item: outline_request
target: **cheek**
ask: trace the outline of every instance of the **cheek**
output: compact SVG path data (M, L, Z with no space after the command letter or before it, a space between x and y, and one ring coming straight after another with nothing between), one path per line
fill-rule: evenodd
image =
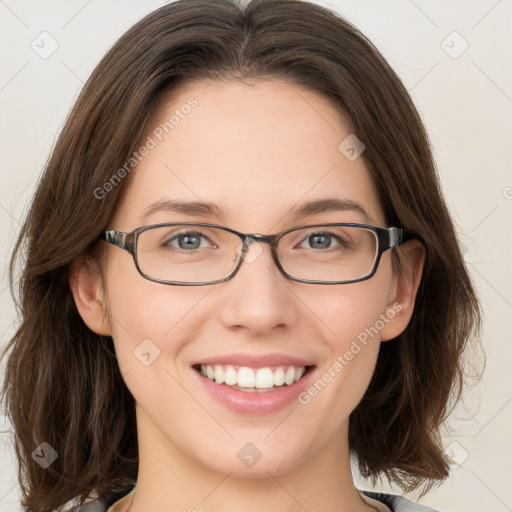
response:
M111 321L115 351L120 371L127 386L136 401L149 409L154 408L158 415L164 415L165 404L172 402L175 409L184 410L191 407L190 396L175 382L181 382L183 377L181 370L176 364L183 348L187 345L194 333L200 332L200 324L205 321L198 305L206 290L198 294L198 289L160 285L141 278L140 282L136 277L132 282L125 282L123 287L108 294L111 304Z
M376 274L373 279L324 292L316 303L318 316L326 334L317 342L325 349L319 365L317 379L301 398L304 405L316 403L315 407L325 410L326 415L329 411L341 421L356 407L367 389L373 374L380 346L380 331L389 319L386 315L386 306L388 289L385 285L389 281L388 276Z
M154 361L165 366L175 358L180 349L180 343L184 343L187 338L186 332L194 332L195 328L191 323L201 322L198 305L208 288L167 286L147 280L138 274L133 261L125 259L109 266L113 269L106 277L110 324L117 357L123 374L132 369L140 369L141 365Z
M356 339L365 340L365 335L379 342L379 333L383 326L380 318L385 315L389 287L378 284L378 279L372 282L373 278L366 281L340 286L337 290L333 289L322 293L318 300L313 301L315 312L324 325L330 345L338 351L348 349L351 341Z

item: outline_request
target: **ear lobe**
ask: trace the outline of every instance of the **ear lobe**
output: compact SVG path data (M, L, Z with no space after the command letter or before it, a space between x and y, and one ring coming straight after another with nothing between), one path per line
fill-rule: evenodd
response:
M413 313L417 293L420 285L425 259L425 248L422 243L417 240L411 240L401 245L398 250L400 250L403 270L394 277L394 284L391 288L386 307L386 315L389 315L389 320L381 331L381 341L386 341L394 339L404 331L409 323Z
M94 332L98 334L107 336L111 335L111 330L104 304L105 297L100 274L99 269L95 267L85 255L81 255L71 263L69 283L78 311L87 326Z

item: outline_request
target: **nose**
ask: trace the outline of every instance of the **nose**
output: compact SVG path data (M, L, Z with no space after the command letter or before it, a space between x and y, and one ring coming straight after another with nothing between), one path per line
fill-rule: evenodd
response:
M251 240L247 248L244 258L238 271L232 279L217 286L221 286L223 295L218 304L218 313L223 324L230 329L246 330L255 336L267 335L274 329L292 328L297 322L298 318L297 299L291 288L291 282L279 270L273 258L269 244Z

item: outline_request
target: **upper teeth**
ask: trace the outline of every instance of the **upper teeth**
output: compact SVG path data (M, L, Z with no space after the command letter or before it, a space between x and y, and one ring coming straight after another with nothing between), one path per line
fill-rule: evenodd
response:
M201 374L211 380L219 384L224 384L248 388L270 388L274 386L290 385L299 380L306 373L306 367L300 367L290 366L286 368L281 366L273 369L269 367L255 369L248 367L237 367L230 365L203 365L201 367Z

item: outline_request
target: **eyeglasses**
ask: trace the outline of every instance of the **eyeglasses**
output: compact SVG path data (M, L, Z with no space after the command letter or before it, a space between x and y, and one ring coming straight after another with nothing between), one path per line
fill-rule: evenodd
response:
M131 253L138 271L146 279L163 284L176 285L206 285L220 283L232 279L239 269L243 260L252 263L246 252L251 242L270 243L274 261L281 272L289 279L303 283L320 284L346 284L370 279L376 272L381 256L384 252L405 242L403 230L395 227L383 228L364 224L344 223L321 224L295 227L274 235L245 234L223 226L205 223L166 223L140 227L131 232L111 230L102 232L101 239Z

